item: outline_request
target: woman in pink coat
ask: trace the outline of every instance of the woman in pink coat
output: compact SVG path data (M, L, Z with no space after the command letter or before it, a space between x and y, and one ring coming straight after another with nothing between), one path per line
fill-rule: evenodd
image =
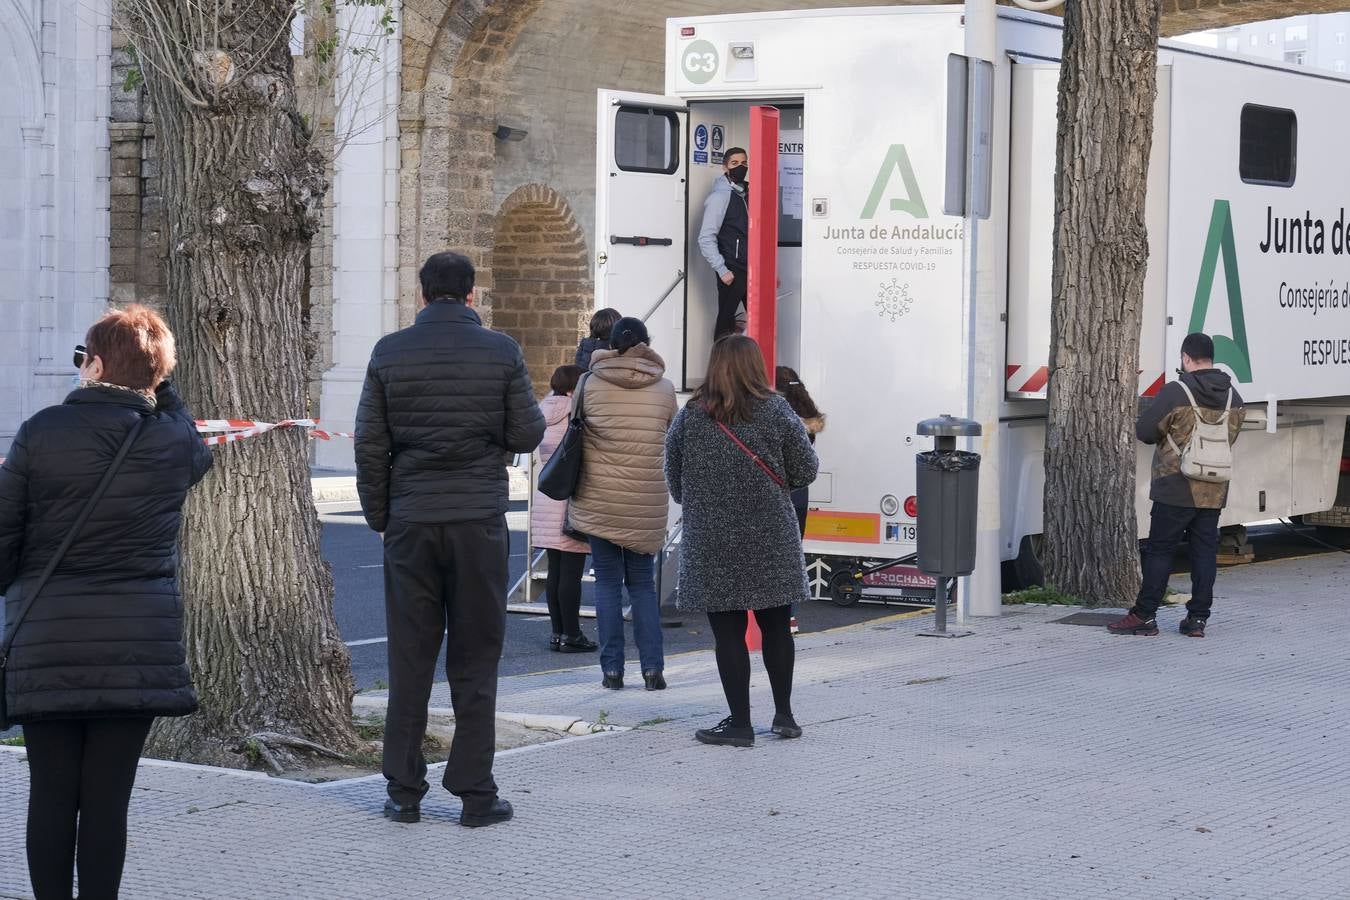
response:
M589 549L587 541L563 533L567 502L554 500L535 489L531 509L531 531L534 548L546 550L548 562L546 588L548 608L552 623L550 649L556 652L594 652L598 646L581 632L579 617L582 578ZM562 440L568 426L572 395L584 371L576 365L563 365L554 372L550 381L551 395L539 403L548 425L539 452L539 466L547 462Z

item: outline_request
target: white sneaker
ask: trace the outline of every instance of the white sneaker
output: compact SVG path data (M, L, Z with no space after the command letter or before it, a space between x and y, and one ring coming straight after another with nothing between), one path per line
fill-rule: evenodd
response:
M799 633L799 628L797 618L794 616L790 618L790 633L795 635Z

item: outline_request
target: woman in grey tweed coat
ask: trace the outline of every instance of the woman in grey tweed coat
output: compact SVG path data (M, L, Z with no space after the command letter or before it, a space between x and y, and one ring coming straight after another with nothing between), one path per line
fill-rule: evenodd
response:
M695 736L705 743L753 746L749 698L750 662L744 640L748 610L754 610L763 638L763 656L775 699L774 734L797 738L802 732L793 719L790 702L794 649L790 628L791 603L807 600L807 584L799 530L789 492L813 482L819 465L803 424L784 398L770 389L762 353L752 339L734 334L715 342L705 382L673 422L666 439L666 476L673 499L682 505L684 527L679 576L679 607L707 613L714 633L719 670L731 715L715 728L699 730Z

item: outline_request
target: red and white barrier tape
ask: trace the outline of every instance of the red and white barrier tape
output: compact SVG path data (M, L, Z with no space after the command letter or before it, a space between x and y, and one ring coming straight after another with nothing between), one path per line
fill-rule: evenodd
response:
M353 433L329 431L320 428L318 419L295 419L272 423L250 420L222 419L196 420L197 432L208 435L202 439L209 447L238 441L259 435L278 428L304 428L312 439L329 440L336 438L355 438Z

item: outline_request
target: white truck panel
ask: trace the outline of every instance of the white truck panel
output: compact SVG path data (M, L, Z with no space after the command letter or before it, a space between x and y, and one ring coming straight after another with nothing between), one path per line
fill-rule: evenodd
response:
M736 143L747 104L777 100L805 104L802 237L799 347L778 349L798 370L830 421L817 446L822 461L806 548L812 554L883 559L912 551L912 519L892 509L914 493L914 453L929 447L913 433L919 419L967 409L966 361L973 351L963 298L963 220L943 214L948 56L964 52L960 9L948 6L769 13L669 20L665 100L692 104L691 121L724 124L724 146ZM1225 525L1328 508L1334 497L1346 416L1333 398L1316 411L1284 406L1268 430L1263 402L1350 396L1350 219L1338 205L1346 194L1338 116L1350 84L1166 44L1162 47L1147 214L1150 241L1139 371L1140 395L1155 394L1177 362L1182 336L1201 327L1244 349L1252 372L1235 372L1252 414L1235 451L1235 478ZM1048 363L1057 65L1061 41L1060 20L1001 9L996 80L994 212L982 229L978 309L1007 310L1004 421L989 446L997 448L1002 556L1015 556L1022 537L1042 531L1044 384L1038 373ZM1246 102L1294 108L1299 118L1299 169L1292 188L1244 184L1238 176L1239 117ZM698 382L711 331L713 289L705 264L691 245L683 318L659 326L681 334L689 386ZM1194 315L1218 199L1228 202L1245 335L1238 341L1221 251L1200 317ZM684 241L695 237L707 188L721 171L712 158L687 160L688 208L677 230ZM1295 217L1324 231L1323 250L1262 251L1268 221L1291 229ZM1140 533L1146 533L1151 447L1140 446L1137 466ZM648 253L645 274L632 276L633 292L664 288ZM603 208L621 183L602 163L597 170ZM1290 287L1313 290L1313 305L1280 306ZM627 270L618 265L603 281L610 296ZM660 228L670 216L664 187L658 193ZM627 202L638 223L653 200Z

